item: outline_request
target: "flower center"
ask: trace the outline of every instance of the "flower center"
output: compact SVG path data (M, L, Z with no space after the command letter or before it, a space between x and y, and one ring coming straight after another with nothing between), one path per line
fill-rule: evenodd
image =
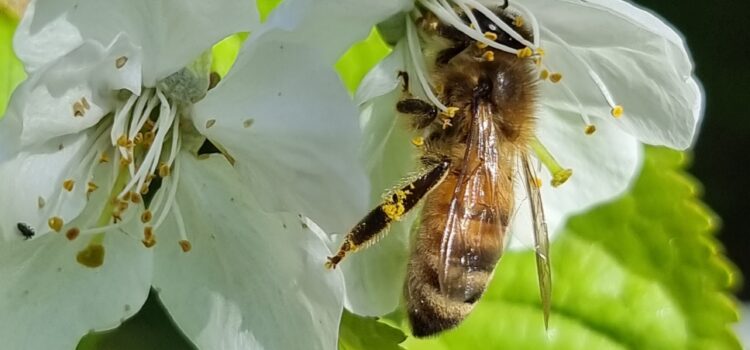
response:
M99 267L103 262L104 254L103 239L105 232L120 229L127 225L131 230L120 230L126 233L132 232L133 222L142 229L142 236L137 237L147 248L156 245L156 232L171 213L175 221L181 248L186 252L192 248L187 238L183 217L175 196L180 177L180 159L178 155L186 140L195 141L190 136L196 133L191 124L182 119L189 117L189 106L204 95L207 85L188 70L184 69L159 82L156 87L144 88L139 96L126 91L121 91L115 110L103 118L92 132L87 134L89 142L87 152L80 163L62 184L61 196L52 212L61 214L65 202L75 196L84 196L88 202L82 214L70 224L65 223L62 215L55 215L49 218L48 225L54 232L64 232L69 241L81 236L90 236L89 244L76 256L78 262L87 267ZM89 107L87 101L83 99L72 107L83 116ZM83 215L89 210L98 211L97 215ZM40 196L40 205L45 201Z

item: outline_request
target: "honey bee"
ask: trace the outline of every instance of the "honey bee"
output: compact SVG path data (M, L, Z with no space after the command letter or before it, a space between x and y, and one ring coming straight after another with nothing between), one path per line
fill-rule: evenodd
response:
M519 34L530 42L534 32L504 5L491 10L495 18L477 10L467 12L454 8L460 20L476 29L486 38L510 50L501 50L469 37L454 24L446 23L421 1L407 23L407 37L425 44L420 50L428 64L428 79L442 108L430 101L415 97L409 90L409 74L399 72L404 88L403 97L396 105L396 110L408 118L412 127L424 136L413 140L423 152L420 159L423 171L408 183L389 194L382 203L365 216L348 234L336 255L328 258L327 267L334 268L348 254L373 242L389 225L423 202L417 236L410 258L405 286L406 308L414 337L433 335L456 326L468 315L485 290L506 243L509 225L515 206L514 182L524 181L534 224L537 269L546 327L550 308L551 286L547 231L530 145L534 140L538 72L535 59L539 57L517 38ZM515 30L515 37L499 25L498 20Z

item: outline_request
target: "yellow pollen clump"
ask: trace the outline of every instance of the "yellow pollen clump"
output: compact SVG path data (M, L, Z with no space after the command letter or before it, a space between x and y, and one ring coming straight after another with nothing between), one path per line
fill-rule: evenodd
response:
M144 139L143 133L139 132L134 136L133 141L133 143L137 145L142 143Z
M158 170L159 176L163 178L170 175L170 168L167 164L162 162L159 166Z
M75 239L79 236L80 232L80 230L79 229L74 227L74 228L69 229L65 234L67 239L71 241Z
M553 174L553 177L551 181L551 185L554 187L558 187L566 182L572 175L572 169L562 169Z
M73 190L75 183L75 181L71 179L68 179L63 182L63 187L66 191L70 192Z
M115 61L115 65L117 69L119 69L121 68L127 63L128 59L126 56L119 56Z
M539 79L541 80L545 80L549 78L550 74L548 70L547 69L543 69L540 73Z
M457 107L447 107L447 109L441 113L443 115L448 118L453 118L458 110L460 109Z
M405 207L402 201L407 197L407 193L401 190L398 190L394 192L396 198L395 202L391 197L382 207L382 209L387 216L392 220L396 221L400 220L402 216L405 212Z
M188 252L190 251L192 247L190 242L187 240L181 240L178 242L183 252Z
M558 83L562 78L562 74L558 73L554 73L550 74L549 78L552 83Z
M76 257L77 262L85 266L90 268L94 268L98 267L102 265L104 260L105 252L103 245L96 243L90 243L88 246L79 252Z
M523 26L525 22L523 17L521 16L516 16L513 21L513 25L517 27L521 27Z
M492 41L494 41L498 38L496 33L492 32L489 32L489 31L484 33L484 37Z
M591 135L595 133L596 131L596 126L594 125L587 125L584 130L586 135Z
M518 58L527 58L532 56L533 54L533 52L529 47L525 47L525 48L518 50L517 55Z
M64 223L62 218L57 216L48 219L48 226L54 231L59 233L62 228Z
M110 162L109 161L109 157L106 153L102 152L101 156L100 154L99 163L101 164Z
M82 103L78 101L74 103L72 108L73 110L73 116L76 117L83 117L85 113L85 109Z
M141 216L141 220L143 223L147 223L151 221L153 217L152 212L149 210L147 210L143 212Z
M611 110L611 115L616 118L620 118L623 114L624 112L624 108L620 105L615 105Z
M419 147L424 145L424 138L420 136L416 136L418 137L415 137L411 140L412 144Z
M490 62L494 61L495 56L493 51L486 51L482 56L483 59Z
M142 196L138 193L130 191L130 201L135 204L137 204L141 202L142 200Z
M546 53L544 49L540 47L535 50L535 54L540 57L546 56L545 55Z

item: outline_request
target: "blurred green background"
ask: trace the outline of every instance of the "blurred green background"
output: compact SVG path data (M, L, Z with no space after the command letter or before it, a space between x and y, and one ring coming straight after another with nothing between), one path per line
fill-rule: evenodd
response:
M750 100L750 69L748 65L750 54L750 0L678 1L650 0L638 0L636 2L654 11L670 22L684 34L695 61L696 73L703 85L706 95L706 107L705 118L694 150L693 166L688 170L695 175L704 186L703 199L721 218L719 238L723 242L729 256L741 270L744 276L750 276L750 234L746 220L750 218L750 182L744 173L749 156L741 152L750 149L750 116L747 104ZM750 290L746 283L737 293L744 302L750 301Z

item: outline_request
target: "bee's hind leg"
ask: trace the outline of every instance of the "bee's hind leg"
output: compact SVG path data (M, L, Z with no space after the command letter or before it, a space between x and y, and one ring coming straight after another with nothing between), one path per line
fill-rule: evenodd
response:
M328 259L325 265L330 269L335 268L344 258L348 253L353 252L373 242L386 231L389 225L394 221L398 221L419 203L427 194L444 180L450 168L450 159L443 159L427 169L408 184L390 194L385 200L358 222L345 238L337 253Z

